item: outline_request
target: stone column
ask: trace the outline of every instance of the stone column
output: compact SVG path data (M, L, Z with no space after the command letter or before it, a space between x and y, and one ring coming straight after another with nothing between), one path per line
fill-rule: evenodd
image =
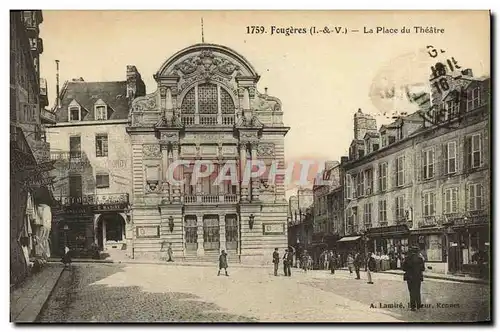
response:
M240 189L241 201L247 201L249 200L248 193L248 184L243 182L245 180L244 178L246 166L246 152L247 143L245 142L240 142L239 146L240 150L240 179L241 185Z
M170 202L170 187L168 176L169 157L168 150L168 146L167 144L163 144L161 145L162 157L162 203L166 203Z
M225 222L225 213L220 213L219 216L220 238L220 250L226 250L226 241Z
M251 200L254 201L259 200L259 193L260 179L258 178L253 178L251 182ZM257 157L257 142L253 142L252 144L251 142L251 157L253 165L257 164L256 163Z
M102 229L103 245L103 249L106 250L106 222L104 218L102 221Z
M172 201L175 203L179 203L181 202L181 198L180 185L176 183L173 187L172 194ZM173 142L171 143L172 149L172 157L174 162L178 160L179 156L179 143L177 142ZM181 169L179 165L174 172L174 173L176 177L180 177L181 173Z
M197 245L198 243L197 254L199 256L203 256L204 254L204 239L203 234L204 236L203 225L203 214L201 213L197 213Z

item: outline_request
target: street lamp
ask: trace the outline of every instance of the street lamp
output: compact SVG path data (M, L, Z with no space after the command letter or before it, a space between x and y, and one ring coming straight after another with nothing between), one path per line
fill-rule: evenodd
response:
M252 230L253 229L255 216L252 214L250 214L249 219L249 228Z
M69 227L66 223L63 228L64 232L64 245L66 248L67 244L67 233L69 229Z
M174 218L171 216L170 215L168 219L169 221L169 229L172 234L174 227Z

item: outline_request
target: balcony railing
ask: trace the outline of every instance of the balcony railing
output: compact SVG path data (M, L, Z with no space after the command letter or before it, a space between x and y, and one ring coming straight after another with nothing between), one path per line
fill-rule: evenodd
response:
M80 151L73 151L69 152L65 151L67 152L51 152L50 155L50 159L53 160L69 161L70 160L77 160L82 158L82 152Z
M215 126L219 125L224 126L233 126L235 123L235 115L230 115L224 114L221 116L217 114L181 114L181 120L184 126L190 127L193 126Z
M436 217L437 216L423 216L419 224L419 227L425 228L426 227L432 227L440 225L442 222L442 220L441 219Z
M480 224L484 224L489 222L490 217L487 211L477 210L479 211L470 211L463 214L457 213L447 214L445 215L446 219L445 219L447 224L456 225Z
M225 194L224 197L224 202L232 203L236 203L238 200L238 196L235 194Z
M239 199L237 194L225 194L221 193L222 194L190 194L184 196L184 204L196 204L203 203L207 204L216 203L238 203Z
M55 197L56 201L63 207L72 206L92 206L97 207L111 205L121 205L126 206L129 202L129 193L112 193L110 194L95 194L76 196L65 196Z
M193 115L182 115L181 118L181 120L184 126L193 126L195 123L195 116Z
M211 115L199 115L200 123L202 125L209 125L207 126L217 125L217 115L215 114Z

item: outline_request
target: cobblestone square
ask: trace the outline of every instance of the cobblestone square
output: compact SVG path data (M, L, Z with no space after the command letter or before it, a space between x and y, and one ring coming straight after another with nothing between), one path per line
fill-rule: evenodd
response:
M229 277L217 275L217 268L204 267L134 264L76 264L64 272L57 286L37 320L41 322L360 322L479 321L489 319L489 286L437 280L426 280L422 286L423 301L430 307L414 313L405 308L380 308L380 305L408 302L406 285L399 275L375 274L374 285L367 284L365 274L361 280L356 280L346 271L337 271L333 276L327 271L307 271L292 270L292 277L274 276L271 268L229 268ZM439 303L455 306L451 308L439 308Z

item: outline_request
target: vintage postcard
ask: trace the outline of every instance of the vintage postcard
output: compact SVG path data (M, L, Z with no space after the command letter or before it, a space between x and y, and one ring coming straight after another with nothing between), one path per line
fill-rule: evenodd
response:
M491 173L492 169L490 11L87 11L19 10L10 12L10 320L17 323L204 322L330 322L335 323L368 322L491 322Z

